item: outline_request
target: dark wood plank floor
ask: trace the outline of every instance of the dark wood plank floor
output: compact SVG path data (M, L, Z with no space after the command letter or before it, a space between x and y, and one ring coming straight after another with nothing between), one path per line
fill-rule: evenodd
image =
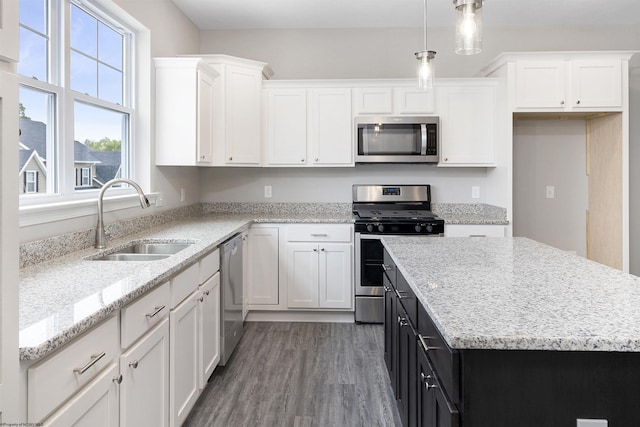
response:
M290 323L248 322L242 339L226 367L218 367L212 376L208 385L184 425L193 427L210 426L382 426L400 427L401 423L395 403L383 359L383 327L379 325L360 325L345 323Z

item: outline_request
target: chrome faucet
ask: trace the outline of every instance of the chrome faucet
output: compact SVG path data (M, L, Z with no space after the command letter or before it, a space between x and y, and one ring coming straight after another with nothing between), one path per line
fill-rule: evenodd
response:
M95 248L101 249L106 247L106 235L104 227L103 214L103 197L106 190L113 185L119 183L126 183L133 187L138 193L140 201L140 204L143 209L151 206L149 201L140 186L135 182L129 179L121 178L117 179L113 179L104 184L99 193L98 198L98 220L96 230Z

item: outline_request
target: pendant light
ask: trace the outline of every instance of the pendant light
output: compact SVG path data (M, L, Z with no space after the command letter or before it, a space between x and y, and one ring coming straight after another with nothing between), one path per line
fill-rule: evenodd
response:
M431 90L433 87L433 82L434 72L432 59L433 60L437 52L427 50L427 0L424 0L424 50L414 53L418 61L417 73L418 77L418 87L425 90Z
M456 11L456 46L455 53L463 55L470 55L482 52L482 10L483 0L453 0Z

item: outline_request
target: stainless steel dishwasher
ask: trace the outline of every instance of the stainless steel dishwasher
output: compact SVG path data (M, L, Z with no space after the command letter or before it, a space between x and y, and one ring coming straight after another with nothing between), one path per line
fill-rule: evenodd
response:
M222 303L221 312L220 360L219 365L225 366L242 336L244 331L242 306L243 300L243 261L242 248L243 242L241 234L236 234L221 245L221 301Z

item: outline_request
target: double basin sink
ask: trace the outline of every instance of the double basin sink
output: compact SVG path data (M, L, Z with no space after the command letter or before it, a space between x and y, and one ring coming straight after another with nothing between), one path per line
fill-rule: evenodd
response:
M152 261L165 259L185 249L193 244L192 242L177 242L140 241L131 242L123 247L115 250L111 250L93 257L88 258L93 261Z

